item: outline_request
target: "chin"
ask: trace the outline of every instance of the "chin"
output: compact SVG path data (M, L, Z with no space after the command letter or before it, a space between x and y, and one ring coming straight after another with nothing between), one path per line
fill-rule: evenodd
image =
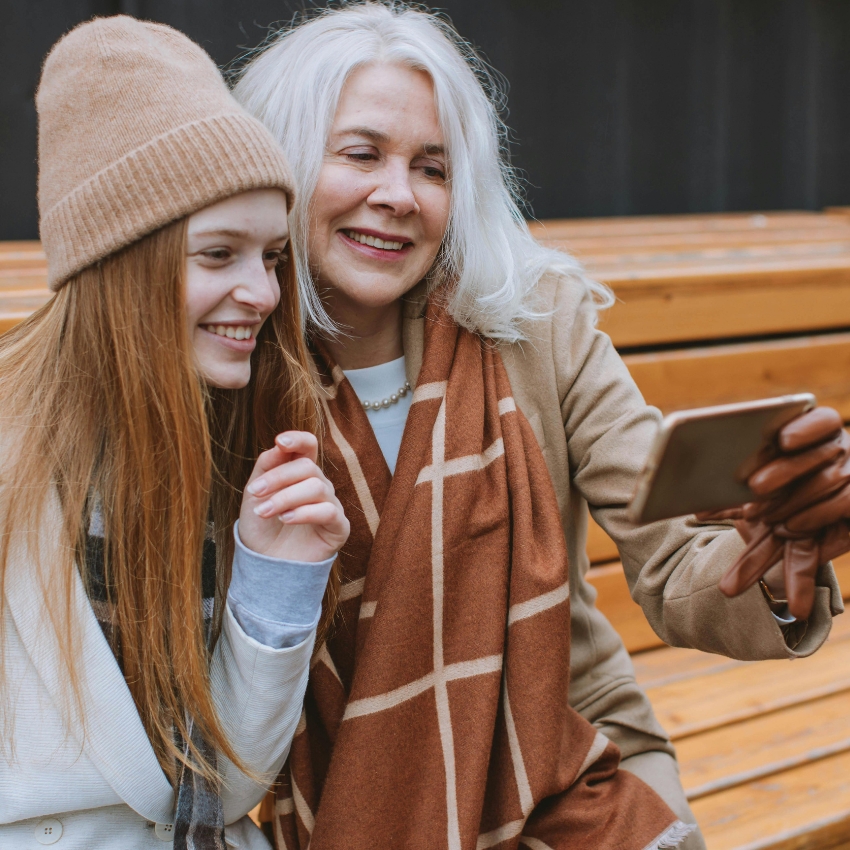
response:
M237 390L246 387L250 380L251 374L250 369L238 372L226 370L205 370L203 374L204 381L208 386L222 389Z

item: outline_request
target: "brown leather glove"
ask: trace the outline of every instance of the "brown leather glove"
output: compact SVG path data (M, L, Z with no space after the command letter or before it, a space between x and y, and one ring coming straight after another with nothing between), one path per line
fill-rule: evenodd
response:
M726 596L736 596L751 586L781 561L789 610L798 619L809 617L814 602L816 574L820 566L850 549L850 436L843 428L841 416L832 408L820 407L799 417L782 428L778 441L780 456L764 465L748 479L749 487L761 498L740 508L697 516L702 520L731 519L748 547L722 578L719 587ZM770 588L775 597L776 586Z

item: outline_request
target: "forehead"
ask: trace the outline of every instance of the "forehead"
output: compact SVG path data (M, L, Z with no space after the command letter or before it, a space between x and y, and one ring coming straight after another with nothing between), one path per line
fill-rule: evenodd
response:
M388 137L391 142L417 145L443 145L443 136L438 117L432 80L427 73L403 65L387 63L373 63L357 69L350 75L343 89L337 108L331 133L338 135L365 129L371 129Z
M275 238L285 238L288 232L286 196L282 190L274 189L259 189L245 192L225 199L193 213L189 218L188 233L190 237L197 234L219 232L231 232L262 239Z

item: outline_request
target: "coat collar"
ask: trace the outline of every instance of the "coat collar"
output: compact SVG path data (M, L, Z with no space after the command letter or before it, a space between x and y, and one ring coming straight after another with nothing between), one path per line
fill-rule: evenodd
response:
M82 720L68 685L59 640L46 615L45 602L51 593L56 597L54 610L62 611L62 584L57 573L67 556L57 535L49 530L61 528L61 516L57 497L52 493L43 511L41 533L37 535L38 556L33 552L34 533L12 533L5 582L5 596L20 639L44 686L60 713L69 719L68 728L71 735L82 743L84 751L119 797L142 817L154 822L172 822L174 806L174 792L158 762L121 671L90 605L79 573L74 569L72 579L72 611L77 627L77 667L84 714Z

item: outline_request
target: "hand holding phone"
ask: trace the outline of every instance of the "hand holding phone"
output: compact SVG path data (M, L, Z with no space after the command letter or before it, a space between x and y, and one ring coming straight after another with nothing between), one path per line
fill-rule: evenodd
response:
M815 406L815 397L809 393L679 412L665 417L648 456L629 510L630 518L637 523L645 523L676 516L734 508L760 498L748 485L749 477L779 453L777 438L782 427Z

